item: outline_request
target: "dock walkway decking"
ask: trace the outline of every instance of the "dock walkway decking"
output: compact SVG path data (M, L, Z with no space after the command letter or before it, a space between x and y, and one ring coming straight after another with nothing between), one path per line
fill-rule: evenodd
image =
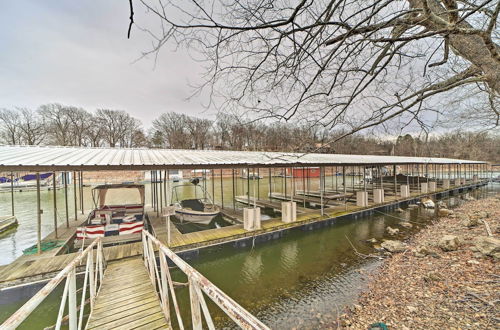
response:
M96 297L95 304L88 321L86 329L167 329L168 325L160 305L160 301L154 289L141 257L136 257L110 263L104 273L103 281L99 292Z

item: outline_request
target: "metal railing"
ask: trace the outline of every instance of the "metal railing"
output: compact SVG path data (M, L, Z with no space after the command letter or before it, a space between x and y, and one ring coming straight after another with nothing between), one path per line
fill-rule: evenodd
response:
M5 321L0 327L1 330L8 329L14 329L22 323L65 278L66 280L56 323L54 327L59 330L63 322L68 321L69 329L82 329L84 316L85 305L89 303L92 311L94 305L94 301L101 285L104 274L105 262L103 252L103 247L101 239L97 238L94 242L81 252L61 271L18 310ZM77 293L76 276L76 269L80 266L85 259L85 269L83 286L81 289L81 301L79 306L77 306ZM66 301L68 301L68 314L65 318L63 316L66 305ZM96 260L94 264L94 247L96 250L95 256ZM87 290L90 298L86 300Z
M152 282L160 297L161 306L168 323L170 324L170 301L173 303L178 325L180 329L184 329L184 327L177 300L175 290L176 283L172 280L168 264L168 259L172 262L186 275L188 279L192 324L193 329L202 329L202 315L204 316L206 325L209 329L215 329L215 327L204 297L204 293L217 305L240 327L244 329L269 329L269 328L232 299L192 267L183 260L171 250L144 229L142 233L144 262ZM155 254L155 246L158 250L159 260L159 268Z

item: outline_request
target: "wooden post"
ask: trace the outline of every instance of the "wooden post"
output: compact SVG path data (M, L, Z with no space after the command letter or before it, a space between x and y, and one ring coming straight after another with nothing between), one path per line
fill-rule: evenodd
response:
M197 330L201 330L202 328L202 323L200 305L199 299L196 290L195 286L196 284L190 277L189 279L189 286L190 304L191 308L192 324L193 329Z
M11 182L11 213L13 217L15 214L14 197L14 190L13 186L14 180L13 172L12 171L10 176Z
M254 210L257 206L256 205L256 201L258 197L257 195L256 197L256 191L257 193L256 186L256 181L257 181L255 177L255 168L252 169L253 179L253 190L254 206Z
M42 210L41 211L40 191L40 177L39 172L36 172L36 182L37 202L37 254L41 254L41 216Z
M66 223L66 227L69 228L69 212L68 195L68 188L67 184L68 178L68 174L67 172L63 172L64 184L65 203L65 209Z
M81 212L82 216L84 213L84 197L83 180L83 173L84 172L80 171L80 181L79 179L80 187L80 196Z
M220 172L220 183L221 199L221 208L224 209L224 203L223 186L223 170L221 167Z
M397 178L396 169L396 165L393 165L393 170L394 182L395 198L397 201Z
M342 166L343 178L343 184L344 198L344 202L346 210L347 210L347 202L346 179L345 177L346 173L346 167L344 166Z
M73 177L72 175L74 190L74 209L75 219L73 220L77 221L78 217L77 211L78 212L77 196L77 192L76 175L76 171L73 171Z
M257 186L257 195L260 200L260 168L257 168L257 181L258 179Z
M324 183L325 185L324 179L324 175L323 177L324 172L324 168L320 166L320 181L319 186L320 190L320 194L321 212L321 216L325 215L324 214L324 203L323 199Z
M232 172L232 198L233 210L236 210L235 203L235 171L233 167Z
M69 325L69 330L77 329L77 308L76 275L75 268L73 268L68 275L67 279L69 282L68 303Z
M55 238L58 238L57 225L57 209L56 190L56 172L53 172L53 203L54 221L54 226Z
M305 167L302 167L302 181L303 199L303 206L305 209L306 205L306 191L305 174Z
M249 173L250 175L250 170L251 169L247 168L247 203L249 207L251 205L250 200L250 178Z
M295 180L293 172L293 167L290 168L291 174L291 192L290 196L291 198L291 202L293 202L295 190Z
M271 168L269 168L268 171L269 178L268 179L269 186L268 188L269 192L268 196L269 194L269 201L271 201L272 189L272 177Z
M159 207L159 212L161 216L163 205L163 197L162 180L162 173L160 169L159 174L159 200L160 198Z

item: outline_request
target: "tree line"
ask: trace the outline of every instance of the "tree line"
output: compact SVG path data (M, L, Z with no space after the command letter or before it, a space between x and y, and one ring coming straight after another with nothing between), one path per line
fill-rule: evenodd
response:
M456 131L440 135L414 136L407 134L396 138L378 137L374 135L356 134L346 136L336 141L340 137L345 135L345 131L331 131L318 126L311 126L306 124L273 122L269 123L255 122L248 122L236 115L220 113L214 120L196 117L174 112L161 113L153 122L149 129L145 129L141 121L123 110L101 109L92 112L79 107L51 103L43 105L35 110L26 108L0 109L0 143L14 145L47 145L105 147L133 147L189 149L236 150L298 152L316 152L350 154L365 154L444 157L485 160L500 163L500 136L490 132L472 132Z

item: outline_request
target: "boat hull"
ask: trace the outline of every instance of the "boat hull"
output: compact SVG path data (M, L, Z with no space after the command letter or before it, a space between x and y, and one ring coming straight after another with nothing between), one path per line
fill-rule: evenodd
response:
M219 211L209 212L203 212L188 210L176 210L175 213L176 216L179 220L189 222L203 224L207 225L208 224L220 213Z

